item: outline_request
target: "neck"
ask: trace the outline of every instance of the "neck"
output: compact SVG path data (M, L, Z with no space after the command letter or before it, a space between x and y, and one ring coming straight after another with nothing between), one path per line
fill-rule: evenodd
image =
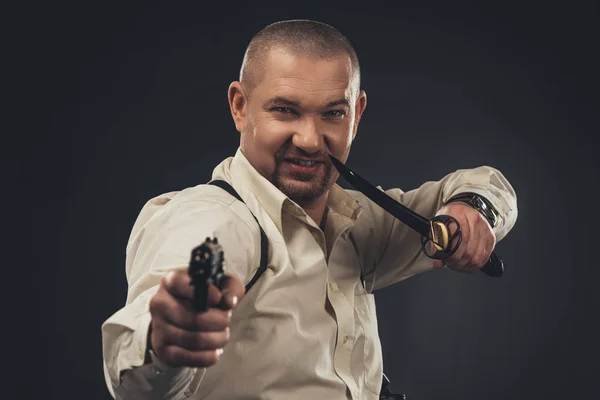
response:
M316 200L310 203L306 204L298 204L306 211L307 215L311 217L316 224L322 228L322 223L324 222L326 206L328 197L328 192Z

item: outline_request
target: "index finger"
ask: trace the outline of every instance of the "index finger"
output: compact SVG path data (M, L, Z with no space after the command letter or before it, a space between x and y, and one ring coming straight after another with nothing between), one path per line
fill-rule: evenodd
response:
M222 291L223 296L219 305L222 309L233 309L241 299L244 295L245 289L243 282L236 276L229 273L225 273L221 283Z

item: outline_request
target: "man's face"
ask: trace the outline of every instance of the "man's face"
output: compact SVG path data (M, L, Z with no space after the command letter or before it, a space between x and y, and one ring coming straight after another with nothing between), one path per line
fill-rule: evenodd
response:
M241 150L255 168L287 196L299 204L309 203L319 198L335 183L338 175L327 154L331 154L345 163L361 116L366 104L366 96L363 91L357 96L358 89L352 79L351 61L348 56L325 60L297 57L279 49L273 49L267 56L261 80L246 99L241 117L235 118L237 128L241 131Z

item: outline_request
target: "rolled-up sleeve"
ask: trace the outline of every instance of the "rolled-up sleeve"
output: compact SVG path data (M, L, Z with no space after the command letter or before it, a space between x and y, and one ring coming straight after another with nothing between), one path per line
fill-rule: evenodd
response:
M363 207L363 214L359 217L365 220L363 224L357 224L357 229L353 231L365 271L365 280L370 284L369 289L373 290L387 286L419 273L427 271L433 268L432 260L423 254L419 234L372 202L359 192L353 191L353 195ZM397 188L386 190L387 194L426 218L432 218L441 207L451 198L460 193L476 193L488 199L499 213L499 221L494 230L497 242L501 241L516 223L518 213L516 193L506 177L498 170L489 166L482 166L472 169L461 169L447 175L438 181L428 181L415 189L405 192Z
M149 309L150 299L158 290L162 276L171 269L187 267L192 249L198 246L208 237L217 237L224 251L226 272L235 274L245 283L253 265L258 265L257 246L251 238L258 237L258 228L243 204L221 196L190 199L182 196L185 200L174 199L175 192L150 200L142 209L133 228L127 247L125 268L128 286L126 304L106 320L101 326L104 374L107 386L112 396L117 399L149 399L174 400L187 398L196 392L206 369L201 368L173 368L163 363L152 354L152 363L145 364L148 330L151 320Z

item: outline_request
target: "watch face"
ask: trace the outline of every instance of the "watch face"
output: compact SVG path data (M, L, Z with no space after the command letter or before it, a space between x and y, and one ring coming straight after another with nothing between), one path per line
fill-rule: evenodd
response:
M472 199L472 204L485 216L493 229L495 227L497 220L496 214L495 213L480 196L474 196Z

